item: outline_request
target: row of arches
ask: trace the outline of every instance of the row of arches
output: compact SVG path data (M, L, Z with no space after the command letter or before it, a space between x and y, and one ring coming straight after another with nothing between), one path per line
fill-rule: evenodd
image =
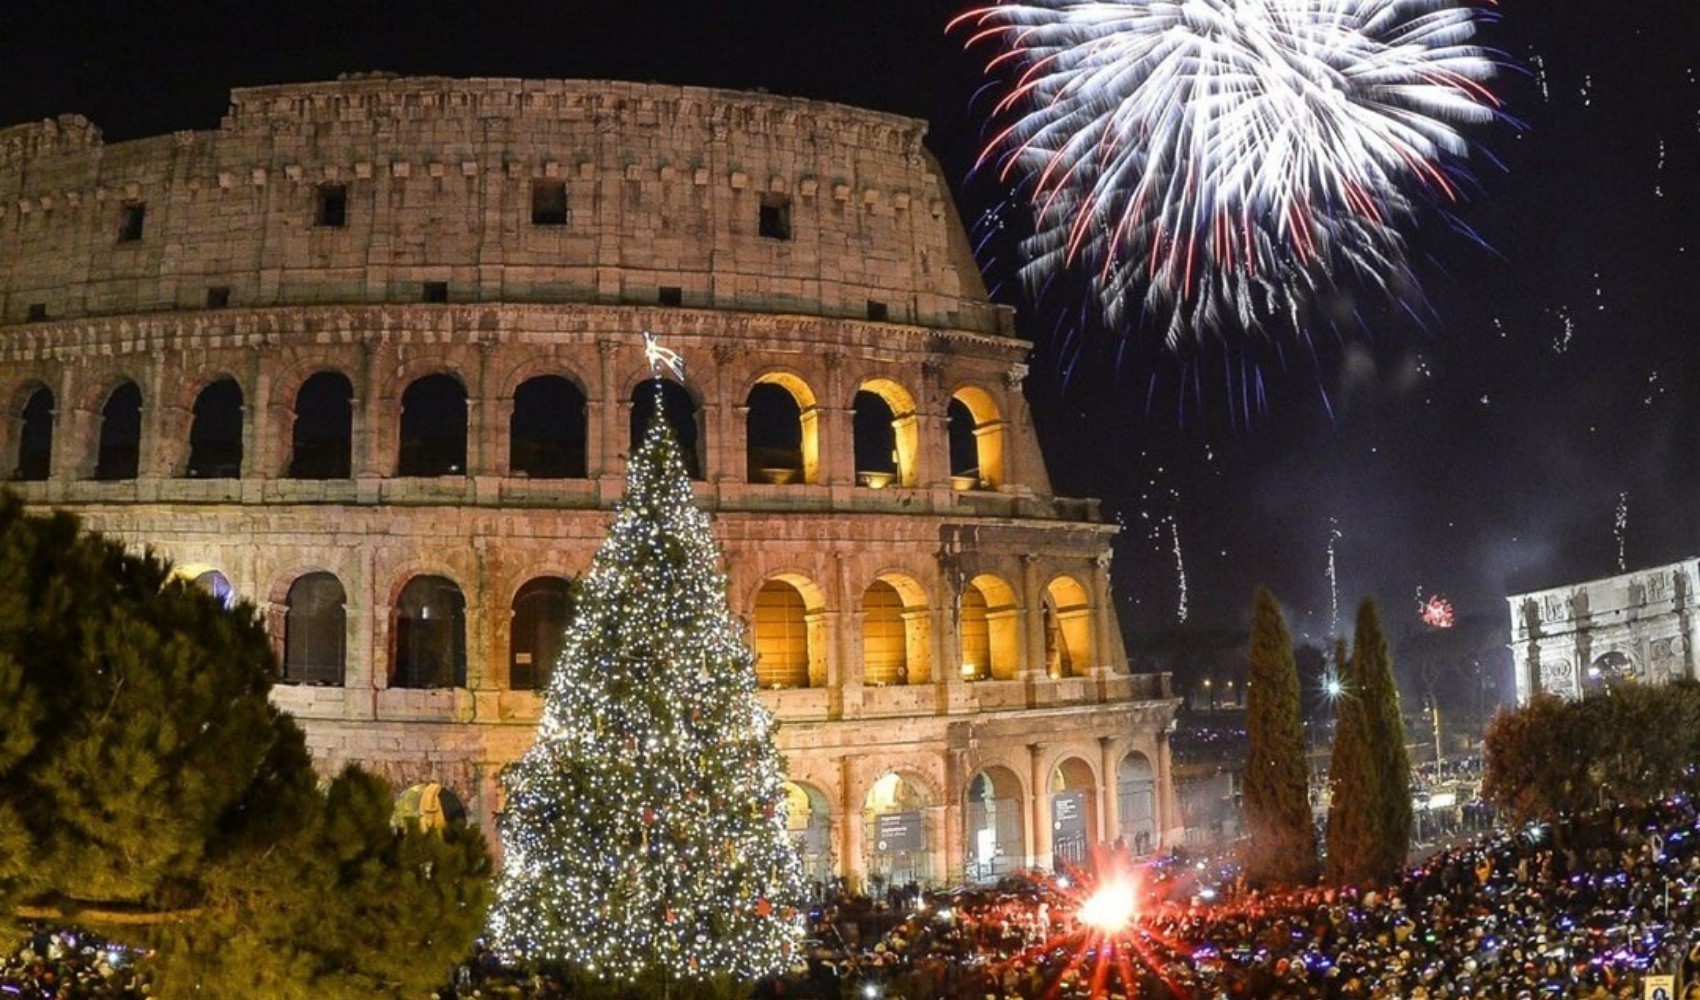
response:
M1025 782L1007 765L990 765L974 771L958 794L962 872L941 870L947 833L942 827L943 802L934 801L925 783L898 771L887 772L871 782L857 813L844 818L835 815L829 795L803 779L785 782L787 828L810 878L823 883L844 872L842 822L856 823L862 875L889 884L991 881L1039 863L1058 869L1083 863L1098 842L1112 842L1139 856L1156 850L1160 836L1156 770L1149 756L1130 750L1116 762L1112 787L1105 789L1116 801L1103 803L1106 816L1100 816L1100 797L1096 769L1080 756L1065 756L1051 768L1037 810Z
M748 389L743 404L746 480L771 485L823 483L823 407L807 382L791 373L761 375ZM575 479L589 476L589 402L582 385L562 373L527 378L515 388L507 415L507 475L544 479ZM405 477L465 476L469 469L469 394L458 374L439 372L413 379L400 394L394 475ZM354 383L340 371L322 370L304 379L289 406L289 454L281 469L284 479L344 480L354 474L356 423ZM896 380L870 378L856 390L849 406L856 481L869 487L920 486L920 424L914 397ZM190 409L187 454L174 474L189 478L236 478L252 470L243 449L248 408L238 380L223 376L200 388ZM966 386L951 396L944 417L951 485L961 489L995 489L1005 484L1005 421L991 392ZM123 380L101 398L90 453L79 467L94 480L131 480L141 475L144 397L137 381ZM629 396L629 447L634 447L657 409L675 431L692 478L702 479L706 460L703 409L691 391L673 380L639 384ZM38 481L52 477L58 404L52 389L38 382L24 386L12 402L13 480Z
M467 686L467 602L458 584L443 575L418 575L405 581L389 611L387 688L446 688ZM804 578L783 575L763 582L752 601L750 623L758 686L771 689L823 687L827 684L826 610L820 589ZM348 674L349 596L340 579L333 573L316 570L293 579L275 610L273 629L281 644L281 681L294 684L343 685ZM924 589L911 578L893 574L872 580L859 599L863 683L874 686L930 683L947 675L931 663L930 614ZM965 681L1017 679L1024 659L1019 636L1020 613L1012 587L994 575L982 574L965 583L958 607L959 675ZM507 687L518 690L545 689L573 611L573 586L565 577L532 578L517 590L509 607ZM1084 586L1070 576L1058 576L1045 589L1041 610L1047 673L1056 678L1087 674L1093 665L1091 615ZM210 569L192 579L228 604L235 596L225 576Z

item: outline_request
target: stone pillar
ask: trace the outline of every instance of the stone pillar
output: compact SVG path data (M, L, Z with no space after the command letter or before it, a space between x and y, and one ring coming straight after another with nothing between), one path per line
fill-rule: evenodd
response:
M177 470L173 468L179 428L175 426L182 408L165 402L165 356L163 351L154 355L142 395L138 468L138 478L163 477L173 475ZM181 436L184 454L187 449L187 427L183 427Z
M1108 674L1115 664L1114 644L1117 640L1112 627L1115 617L1113 610L1109 573L1112 551L1107 546L1093 561L1089 576L1092 588L1093 615L1092 619L1094 658L1094 675Z
M821 459L820 480L826 486L850 486L856 483L853 424L853 390L845 387L844 354L829 350L822 358L827 374L827 384L824 396L826 403L817 407L820 412Z
M839 758L840 768L840 809L843 816L841 854L841 874L850 892L861 892L866 882L867 866L864 851L864 816L857 778L857 765L863 756L858 754L848 754Z
M839 683L835 689L839 717L860 715L864 677L861 655L861 632L863 617L860 607L859 595L854 594L849 579L849 569L847 555L841 551L834 553L835 572L834 581L837 594L835 603L839 607L837 641L834 646L839 660L837 674Z
M596 342L599 358L600 378L593 397L588 400L587 437L592 444L587 460L587 475L592 479L621 475L624 465L617 459L622 447L616 433L619 423L620 403L615 382L615 361L620 342L610 338L602 338Z
M1028 481L1029 472L1026 461L1028 449L1036 439L1031 434L1031 421L1027 414L1027 406L1022 387L1028 369L1025 364L1013 364L1004 373L1004 411L1005 423L1002 455L1003 481L998 488L1017 488L1025 492L1049 493L1048 482L1042 490L1037 483ZM1030 433L1022 433L1024 428Z
M1155 747L1157 764L1155 779L1157 832L1158 848L1163 849L1184 845L1185 839L1184 820L1180 813L1173 778L1171 752L1166 734L1161 731L1157 734Z
M399 414L388 415L384 412L387 395L382 373L386 346L368 342L364 345L365 357L363 383L351 405L353 409L353 469L357 478L384 478L392 470L385 467L386 450L383 443L386 439L384 425L387 415L399 418Z
M53 439L50 460L50 480L63 481L83 478L92 472L92 461L85 466L85 458L93 454L94 446L90 432L91 414L78 403L74 394L77 388L73 375L74 365L64 365L61 370L58 386L55 390L55 408L52 414Z
M1100 801L1099 815L1100 827L1098 838L1101 843L1111 843L1119 836L1121 827L1119 811L1119 791L1117 773L1120 745L1114 736L1100 736L1098 740L1100 747L1100 779L1099 783Z
M242 460L239 475L243 478L272 478L275 474L272 467L272 457L276 450L276 429L271 406L272 383L271 366L266 362L264 353L256 348L250 351L249 364L251 397L245 398L243 428Z
M716 343L710 351L715 367L713 382L713 398L705 401L708 407L712 432L704 450L704 481L712 483L748 481L742 470L745 463L735 453L742 450L733 446L743 440L743 435L737 433L734 423L738 412L742 407L734 403L729 367L737 355L736 347L727 343Z
M944 869L939 874L942 881L948 884L957 884L966 873L966 857L964 804L967 776L965 772L962 750L946 749L944 753L944 786L942 790L945 799L942 813Z
M500 400L493 384L494 378L492 358L496 344L482 339L477 344L478 367L475 397L468 396L468 446L466 473L468 477L505 475L506 456L499 451L495 438L500 422L498 410Z
M1022 555L1022 595L1026 658L1021 671L1021 676L1026 679L1043 679L1046 675L1045 632L1043 617L1043 595L1038 566L1038 557L1030 553Z
M1053 863L1051 800L1049 789L1049 776L1044 769L1044 754L1047 744L1035 743L1027 745L1030 757L1030 791L1029 804L1030 824L1033 834L1030 846L1032 853L1028 859L1028 867L1049 870Z

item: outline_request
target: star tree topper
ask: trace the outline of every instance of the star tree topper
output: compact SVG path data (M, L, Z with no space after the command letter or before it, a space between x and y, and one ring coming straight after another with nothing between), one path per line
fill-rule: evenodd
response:
M644 354L654 377L659 377L663 366L682 382L685 378L685 362L678 352L662 346L656 336L647 330L642 333L645 343Z

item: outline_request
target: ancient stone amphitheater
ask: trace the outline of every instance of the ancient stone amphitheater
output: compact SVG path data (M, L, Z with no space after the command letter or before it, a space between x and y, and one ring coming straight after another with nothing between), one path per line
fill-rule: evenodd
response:
M733 608L747 619L793 780L791 822L813 876L951 882L1074 857L1099 841L1152 851L1179 836L1165 735L1174 711L1165 676L1130 675L1110 597L1110 535L1093 501L1055 497L1021 391L1026 350L1005 310L989 302L922 122L825 103L756 94L610 82L371 77L236 90L220 127L105 145L98 128L76 115L0 129L0 400L7 409L0 466L28 503L78 512L90 526L161 552L221 598L252 602L274 634L281 670L275 700L302 720L322 767L361 760L434 806L487 824L499 807L498 770L528 747L572 587L604 535L634 431L658 405L682 437L726 555ZM656 331L690 366L657 400L641 351L641 331Z

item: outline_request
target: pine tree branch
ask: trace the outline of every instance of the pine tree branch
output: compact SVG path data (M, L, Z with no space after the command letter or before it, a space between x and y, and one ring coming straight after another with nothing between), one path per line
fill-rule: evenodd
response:
M160 910L136 904L107 901L87 901L58 897L13 907L14 916L22 920L58 923L76 923L115 926L153 926L191 921L200 917L205 911L204 907L189 907Z

